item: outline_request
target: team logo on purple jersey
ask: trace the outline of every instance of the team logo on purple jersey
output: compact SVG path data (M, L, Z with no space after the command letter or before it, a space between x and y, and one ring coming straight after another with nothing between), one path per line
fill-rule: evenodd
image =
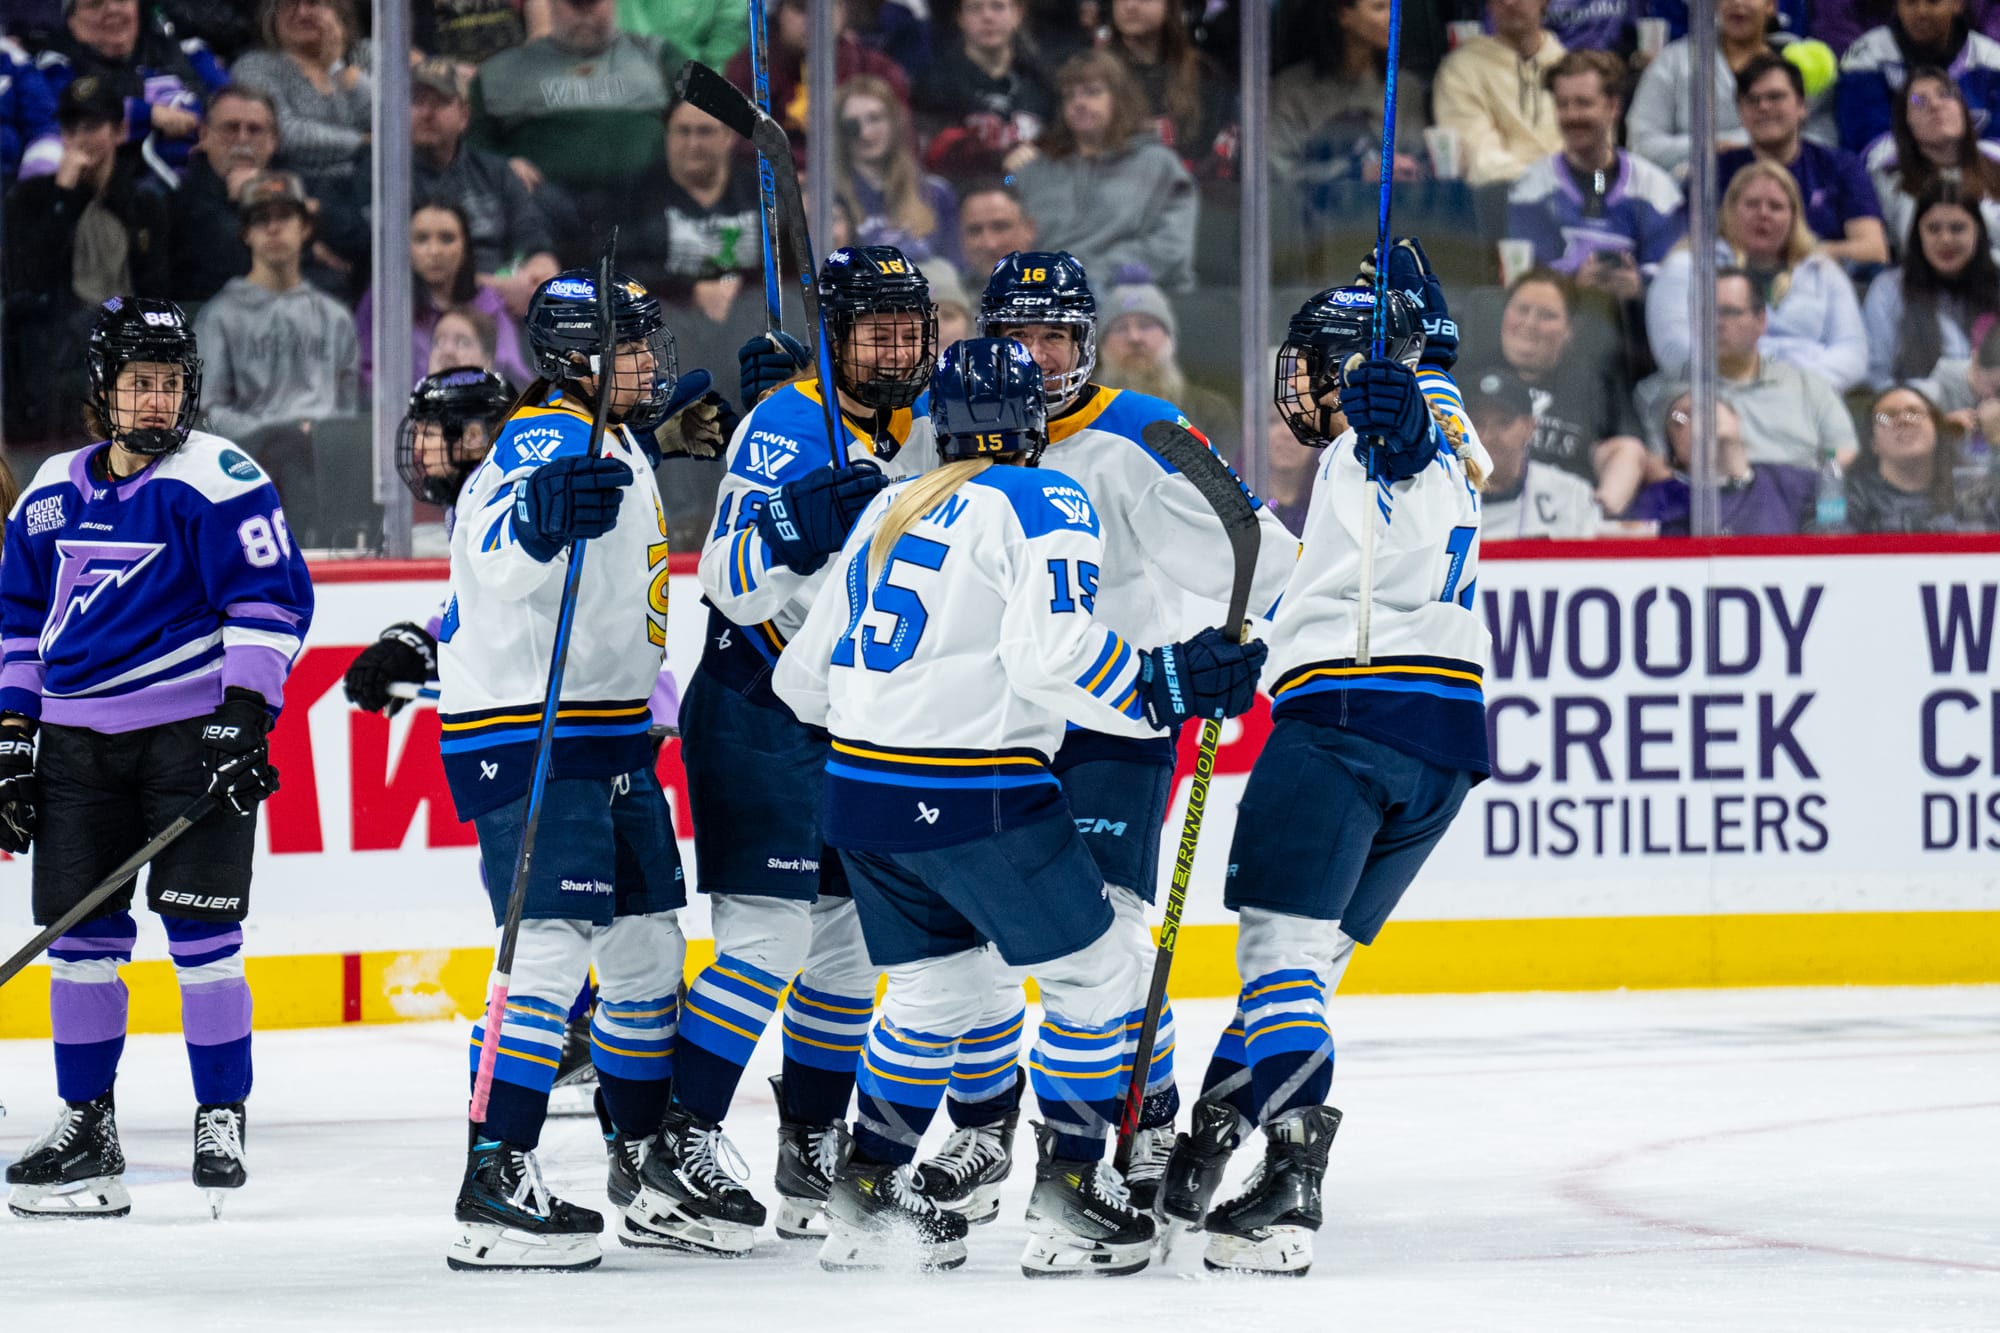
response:
M50 601L51 611L39 643L44 657L71 621L83 617L109 588L129 583L166 548L163 543L74 541L60 540L55 543L60 561Z

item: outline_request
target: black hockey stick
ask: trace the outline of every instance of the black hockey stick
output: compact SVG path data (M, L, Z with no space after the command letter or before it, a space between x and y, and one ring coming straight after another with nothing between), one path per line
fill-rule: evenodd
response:
M1167 987L1220 736L1220 722L1208 718L1203 722L1194 770L1129 1087L1121 1114L1114 1164L1122 1174L1129 1166L1165 1001ZM1193 432L1173 422L1156 421L1141 430L1145 444L1189 479L1223 524L1231 548L1233 577L1223 629L1240 643L1248 633L1246 615L1262 532L1249 493L1214 450Z
M679 97L712 116L753 145L762 163L768 164L776 194L777 212L797 269L808 331L817 338L816 362L832 466L837 470L848 464L840 424L831 348L819 302L816 262L789 139L781 126L717 71L699 62L691 61L682 67L675 86Z
M0 965L0 987L11 980L57 939L89 915L170 845L216 808L218 801L214 796L203 795L191 802L184 811L156 835L117 867L87 895Z

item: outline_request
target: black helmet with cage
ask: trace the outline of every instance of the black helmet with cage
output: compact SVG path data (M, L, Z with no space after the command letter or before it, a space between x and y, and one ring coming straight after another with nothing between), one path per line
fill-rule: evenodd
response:
M819 296L833 357L834 374L839 391L878 412L911 407L928 387L938 352L937 312L929 294L929 283L919 267L893 246L862 246L838 248L826 258L819 275Z
M595 377L601 348L597 319L597 276L592 270L578 268L566 270L543 283L532 296L524 323L537 373L556 386ZM612 300L615 340L620 349L641 343L653 364L636 399L617 416L624 422L657 422L678 381L675 340L666 324L662 303L641 284L621 274L614 274Z
M111 297L100 306L91 329L86 352L86 365L93 422L113 442L134 454L159 457L181 447L191 431L200 400L201 362L192 325L178 305L169 300L131 297ZM161 383L158 393L179 395L167 425L140 426L143 410L131 385L121 392L119 382L123 369L134 364L170 367L177 371L177 383Z
M397 471L418 502L451 506L471 473L485 457L508 413L516 391L502 376L475 366L440 371L423 379L412 392L398 432L396 458Z
M1352 354L1369 355L1373 345L1376 293L1371 285L1358 283L1326 289L1307 299L1292 317L1276 360L1274 401L1295 437L1308 448L1323 448L1333 443L1331 417L1337 409L1326 404L1327 395L1336 393L1341 366ZM1399 290L1387 292L1385 355L1416 370L1424 348L1423 322L1417 305Z

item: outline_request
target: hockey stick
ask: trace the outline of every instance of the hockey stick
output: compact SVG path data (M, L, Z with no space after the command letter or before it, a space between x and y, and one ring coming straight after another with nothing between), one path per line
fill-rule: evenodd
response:
M91 913L169 846L218 806L217 798L205 794L192 801L180 815L112 871L97 887L0 965L0 986L4 986L56 940Z
M500 942L490 984L480 1056L469 1110L470 1122L477 1124L485 1120L499 1050L512 966L523 912L545 790L552 762L553 742L587 543L581 538L572 541L561 595L551 664L537 737L523 827ZM596 286L599 351L595 364L596 396L587 457L598 457L608 425L609 408L616 382L616 333L612 292L617 235L615 226L601 256Z
M761 237L763 260L767 331L780 332L783 328L779 266L777 208L773 171L770 161L760 152L758 156ZM769 63L765 0L749 0L750 50L757 110L768 119L770 108Z
M1388 322L1388 255L1395 151L1399 56L1402 0L1391 0L1386 57L1383 137L1378 195L1377 241L1375 253L1374 306L1372 316L1371 357L1379 359L1386 354ZM1360 572L1360 594L1356 611L1356 665L1367 666L1372 660L1371 640L1376 534L1377 525L1372 514L1365 509ZM1370 489L1380 489L1371 474ZM1374 448L1381 449L1385 442L1377 439Z
M1132 1073L1121 1114L1114 1164L1122 1174L1129 1166L1165 1002L1167 986L1220 737L1220 722L1204 719L1199 745ZM1233 576L1224 629L1240 643L1247 635L1246 615L1261 535L1251 497L1220 457L1195 434L1174 422L1156 421L1142 428L1144 443L1189 479L1221 520L1231 548Z
M832 466L837 470L848 464L841 434L831 350L819 301L815 260L789 140L781 126L720 74L700 62L690 61L682 68L675 87L679 96L722 122L728 129L751 142L773 177L778 216L797 267L807 326L816 338L816 362Z

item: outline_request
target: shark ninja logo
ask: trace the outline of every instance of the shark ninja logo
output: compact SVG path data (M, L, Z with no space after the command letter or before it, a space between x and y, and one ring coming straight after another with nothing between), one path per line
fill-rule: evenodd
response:
M55 543L60 561L51 598L52 612L39 642L44 657L72 621L83 618L109 589L131 582L165 547L160 543L65 541Z

